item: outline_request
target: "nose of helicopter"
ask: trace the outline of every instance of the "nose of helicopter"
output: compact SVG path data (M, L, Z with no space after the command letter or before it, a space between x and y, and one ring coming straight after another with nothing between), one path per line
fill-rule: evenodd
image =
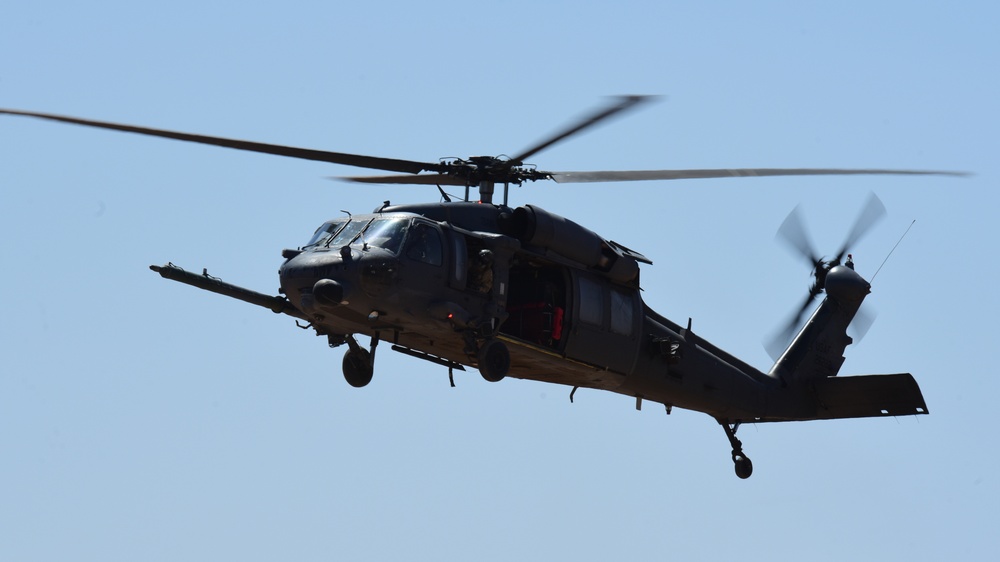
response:
M281 286L289 300L305 313L315 313L317 307L332 308L347 304L351 291L351 284L352 273L356 268L349 252L320 251L322 252L304 252L290 258L279 270Z
M345 298L345 289L344 285L334 280L325 278L317 281L313 286L312 293L316 303L323 306L330 306L334 307L349 303Z

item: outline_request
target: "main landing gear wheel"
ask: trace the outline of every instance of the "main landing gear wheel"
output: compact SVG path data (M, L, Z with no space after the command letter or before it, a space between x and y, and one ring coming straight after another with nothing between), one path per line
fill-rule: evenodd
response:
M730 424L727 420L718 420L722 426L732 446L732 458L734 465L736 475L741 479L747 479L752 475L753 467L751 460L743 453L742 444L735 435L740 423L738 422Z
M489 339L480 348L478 354L478 367L484 379L490 382L499 382L505 377L509 370L510 366L510 356L509 351L504 343L496 339Z
M363 387L370 383L373 377L373 363L371 359L371 354L365 349L358 347L348 350L344 356L342 366L345 379L351 386L358 388Z

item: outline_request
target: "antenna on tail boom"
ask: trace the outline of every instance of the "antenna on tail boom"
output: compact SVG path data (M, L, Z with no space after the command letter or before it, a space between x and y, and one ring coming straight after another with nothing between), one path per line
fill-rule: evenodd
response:
M916 220L914 219L910 224L903 234L890 251L879 267L876 271L872 276L871 281L873 281L882 268L905 237L908 233L914 224L915 224Z

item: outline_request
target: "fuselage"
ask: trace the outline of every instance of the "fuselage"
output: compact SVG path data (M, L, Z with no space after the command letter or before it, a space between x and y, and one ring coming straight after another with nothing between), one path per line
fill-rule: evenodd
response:
M280 269L281 286L290 303L310 319L315 329L336 345L349 335L364 334L459 365L476 364L469 342L493 333L509 346L511 358L509 376L577 387L602 389L666 405L702 411L722 419L756 419L768 416L768 396L781 382L734 357L652 310L641 300L634 256L642 256L601 238L571 222L534 208L539 217L529 229L510 208L470 203L443 204L388 207L379 212L336 219L323 224L305 247L286 252L287 260Z

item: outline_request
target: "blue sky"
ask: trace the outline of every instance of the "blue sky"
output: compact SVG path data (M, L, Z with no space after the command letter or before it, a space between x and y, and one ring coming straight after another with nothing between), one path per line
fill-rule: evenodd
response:
M739 167L881 167L972 171L974 178L763 178L595 185L531 184L512 191L512 204L539 204L643 253L655 262L641 271L648 305L763 370L771 364L760 343L796 306L809 286L808 269L773 240L787 212L800 203L818 250L834 253L870 192L878 193L890 214L853 250L859 271L870 277L911 221L917 222L875 280L867 305L879 315L865 340L848 348L843 374L912 372L932 412L924 417L744 426L739 433L756 468L750 481L736 479L722 429L704 414L648 406L638 413L627 397L570 389L514 380L491 385L470 371L450 389L445 369L382 349L371 386L353 390L339 374L342 351L270 312L160 279L147 266L170 262L268 293L276 291L281 248L302 245L319 224L344 210L367 212L382 203L436 200L436 192L418 187L357 187L328 180L353 169L11 117L0 118L0 242L2 262L0 409L0 558L7 560L542 559L677 558L690 559L992 559L998 489L994 401L1000 390L991 355L997 333L997 240L998 8L985 2L703 2L369 2L341 6L326 2L13 2L0 21L0 106L346 152L419 160L518 152L615 94L660 94L660 101L533 157L543 170Z

